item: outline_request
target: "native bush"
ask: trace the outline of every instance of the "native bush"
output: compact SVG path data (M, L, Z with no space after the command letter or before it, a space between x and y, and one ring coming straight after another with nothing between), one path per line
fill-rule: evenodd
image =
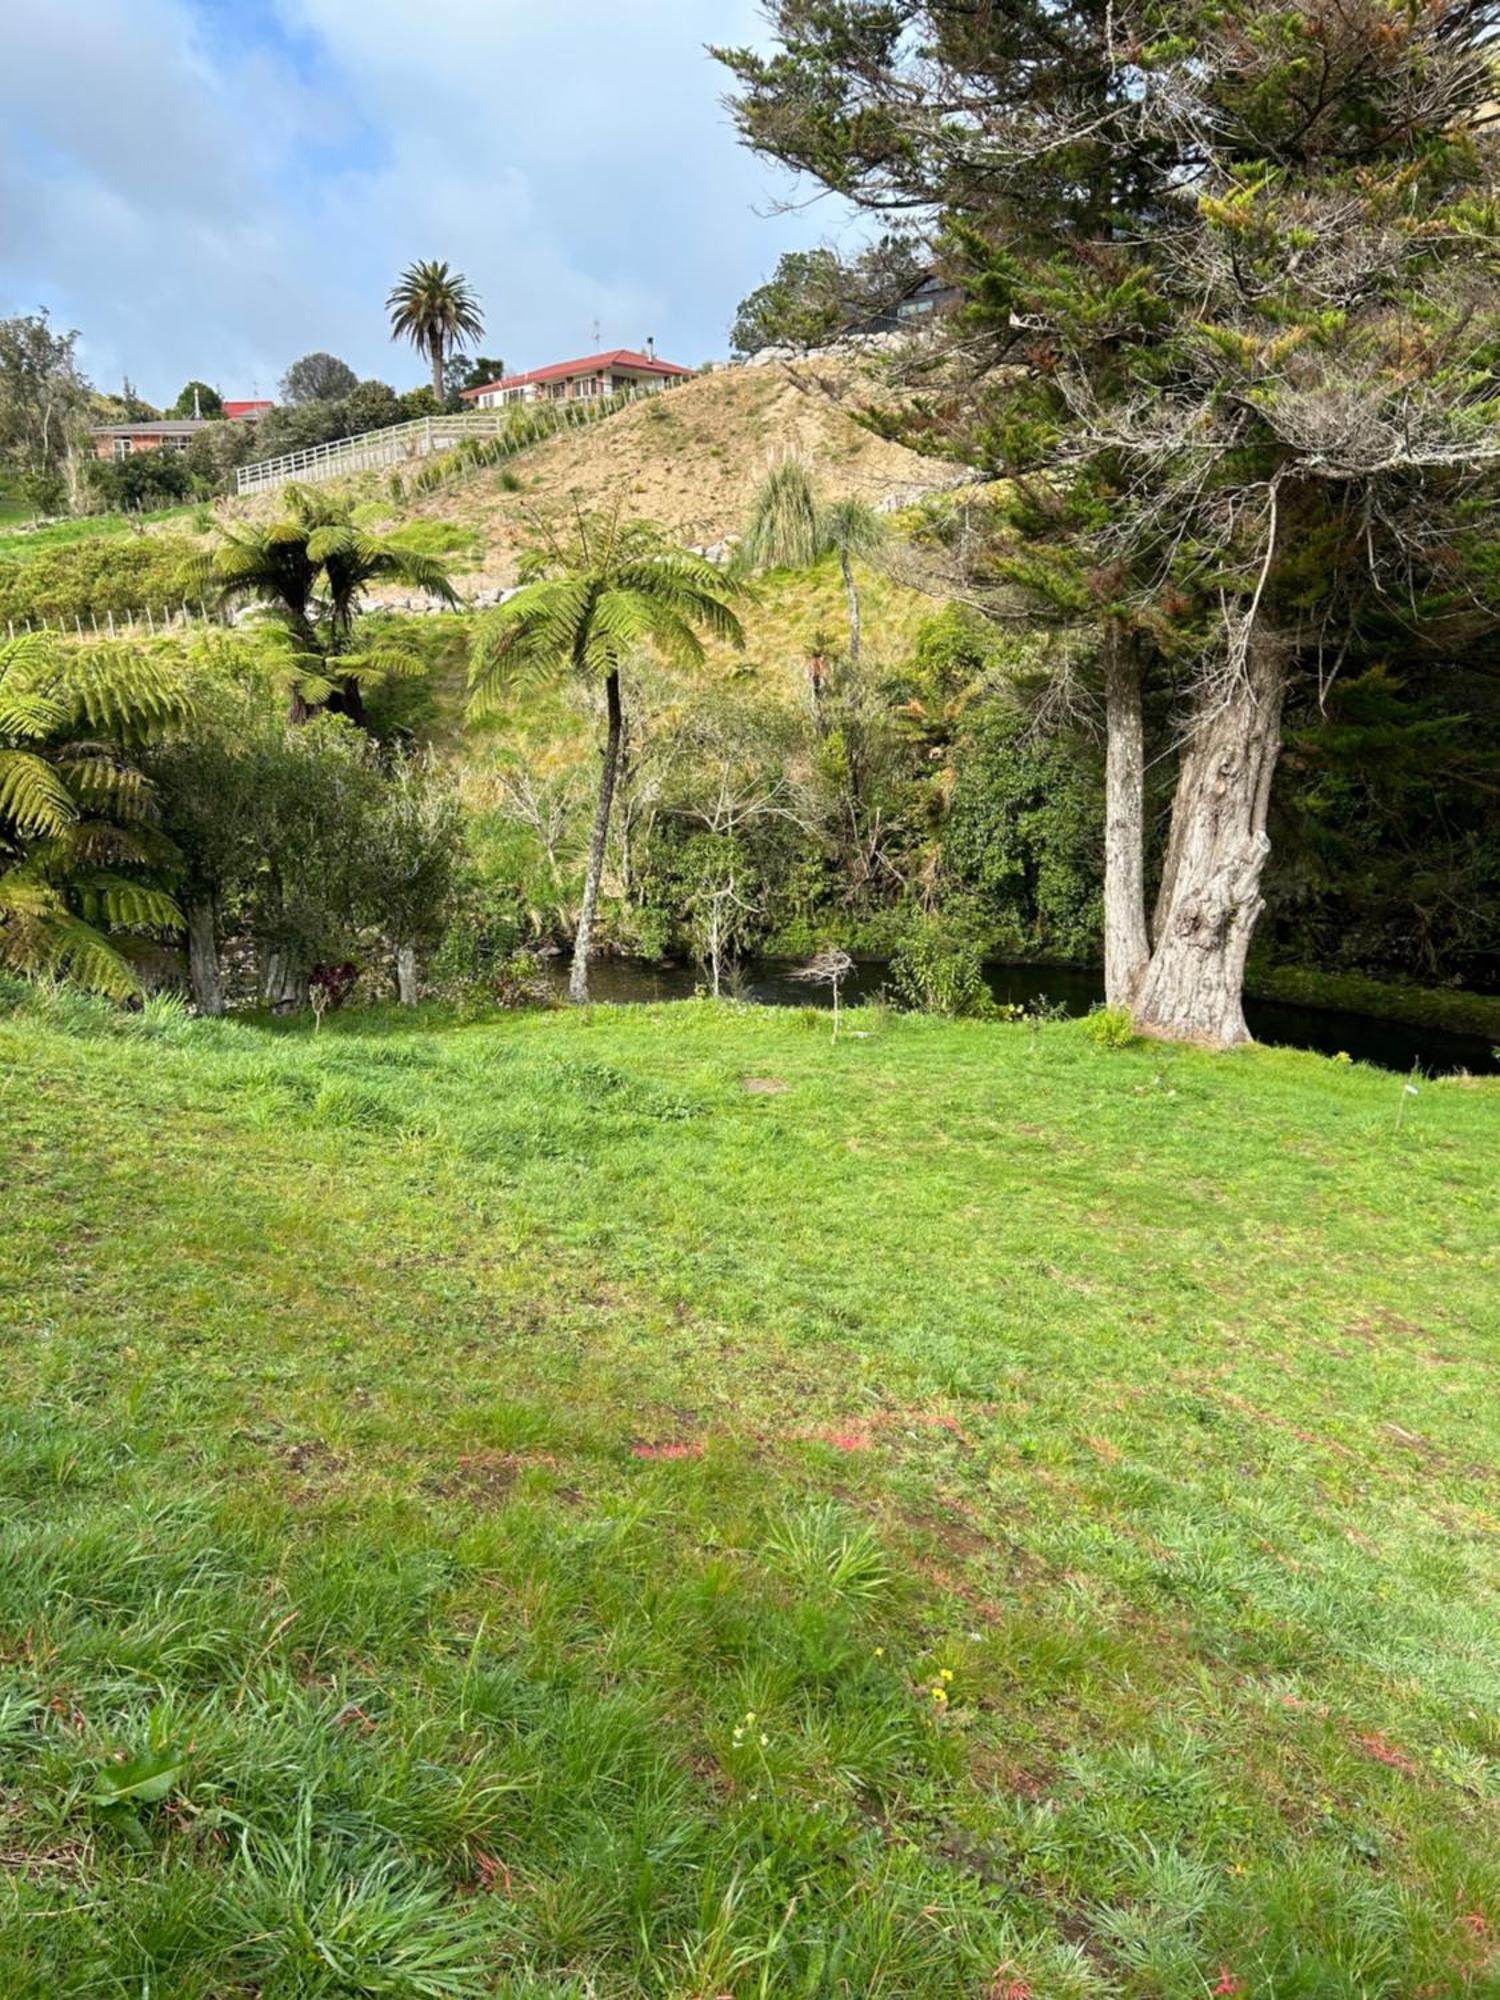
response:
M1088 959L1097 953L1101 926L1102 824L1101 778L1097 758L1077 743L1035 734L1021 710L1007 699L985 701L954 747L954 790L939 845L945 881L976 896L995 947L1019 955Z
M109 616L176 609L193 590L189 568L197 553L194 542L182 535L130 532L81 540L48 548L26 559L0 559L0 623L46 622L65 626L80 622L86 632Z
M912 1010L944 1015L984 1017L996 1010L984 978L980 949L976 943L947 929L939 917L916 918L891 959L891 989L900 1004Z

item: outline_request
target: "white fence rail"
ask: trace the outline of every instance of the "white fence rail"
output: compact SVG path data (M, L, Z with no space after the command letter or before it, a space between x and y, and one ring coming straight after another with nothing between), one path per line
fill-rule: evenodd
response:
M427 417L337 440L240 467L235 476L240 498L274 490L289 482L310 483L401 465L444 452L470 439L516 434L517 449L537 440L538 429L547 434L589 424L611 414L644 395L655 395L676 384L671 380L660 389L629 388L602 397L553 399Z

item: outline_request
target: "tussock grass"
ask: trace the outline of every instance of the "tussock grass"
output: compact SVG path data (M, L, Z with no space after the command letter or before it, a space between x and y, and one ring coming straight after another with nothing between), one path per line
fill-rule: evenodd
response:
M0 1414L0 1957L6 1996L707 1995L1359 1996L1480 1993L1496 1978L1498 1731L1493 1086L1430 1085L1393 1128L1398 1078L1285 1051L1096 1050L1076 1024L1006 1028L857 1013L836 1049L783 1014L712 1004L520 1017L477 1029L373 1014L301 1029L118 1015L57 995L0 1016L7 1226L0 1241L5 1388Z

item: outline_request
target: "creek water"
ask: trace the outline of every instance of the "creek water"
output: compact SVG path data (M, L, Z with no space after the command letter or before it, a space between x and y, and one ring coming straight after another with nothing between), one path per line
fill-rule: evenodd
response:
M1356 1060L1403 1072L1416 1067L1433 1076L1463 1070L1480 1075L1500 1071L1493 1046L1482 1036L1413 1025L1353 1012L1253 999L1245 1003L1248 1026L1259 1041L1331 1054L1345 1053ZM1025 1007L1046 1003L1076 1017L1102 1001L1102 980L1096 971L1085 968L990 961L983 968L991 992L999 1002ZM590 997L607 1004L650 1003L686 999L703 989L703 974L692 965L606 957L590 967ZM735 997L766 1005L829 1006L829 990L796 979L797 961L753 958L736 969ZM880 959L860 961L840 990L845 1005L876 999L888 983L888 963ZM548 961L558 987L566 987L567 960Z

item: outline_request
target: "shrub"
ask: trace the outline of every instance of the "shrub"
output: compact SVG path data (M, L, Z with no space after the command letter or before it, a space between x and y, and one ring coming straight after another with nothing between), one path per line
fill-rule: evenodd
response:
M181 535L123 533L54 546L24 560L0 560L0 621L71 625L76 618L87 628L93 620L151 609L175 609L190 586L188 568L198 549L191 540Z
M892 991L900 1004L911 1010L953 1017L993 1017L996 1010L985 980L979 947L972 940L961 938L944 929L936 919L919 919L893 954L890 970Z
M1127 1047L1136 1039L1132 1015L1128 1009L1120 1006L1102 1006L1092 1010L1082 1023L1083 1033L1097 1050L1112 1051Z

